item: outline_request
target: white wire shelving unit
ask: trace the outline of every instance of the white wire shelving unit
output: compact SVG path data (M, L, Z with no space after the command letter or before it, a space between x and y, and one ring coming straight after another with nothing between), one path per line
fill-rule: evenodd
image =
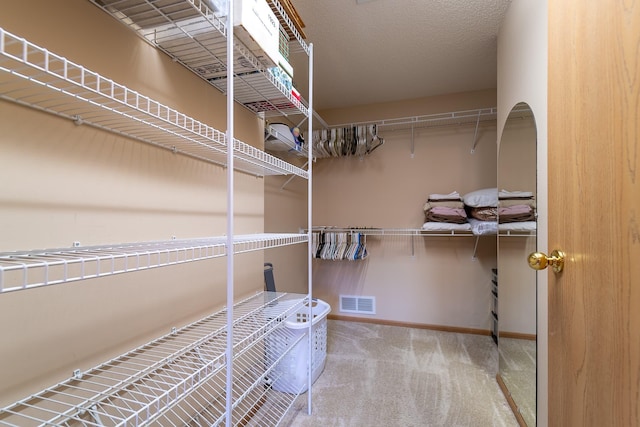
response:
M0 425L25 427L38 426L135 426L154 425L215 426L224 425L226 417L225 404L225 371L228 364L225 356L227 333L227 310L223 309L180 329L175 328L165 335L118 357L83 372L78 370L68 379L0 410ZM287 380L286 371L279 363L304 336L295 334L291 329L284 327L284 320L303 307L307 300L306 295L266 292L259 293L233 305L233 348L234 352L233 389L235 400L231 416L234 425L277 425L279 418L294 401L297 394L279 392L269 386L276 381ZM267 414L258 421L250 418L256 410ZM287 342L292 345L284 346L278 344Z
M227 256L226 236L216 237L147 242L127 243L120 244L0 253L0 293L15 291L131 272ZM308 238L307 234L268 234L233 235L233 252L236 254L307 242Z
M312 382L313 339L310 321L307 335L294 335L282 324L299 309L308 309L308 318L313 318L311 305L312 285L310 234L234 235L233 171L258 175L296 175L308 180L308 223L311 228L311 161L306 171L233 138L234 99L262 116L305 115L311 133L313 96L310 89L308 104L295 98L266 70L265 65L229 31L224 19L219 19L202 0L89 0L227 95L227 129L226 134L0 28L0 95L2 99L138 140L227 168L227 235L214 237L0 253L0 294L4 293L220 257L227 258L227 303L224 309L193 324L177 330L85 372L78 371L69 379L0 410L0 426L113 426L174 425L194 426L277 425L300 393L280 393L269 386L283 375L277 364L298 341L306 340L308 377L305 387ZM234 254L299 243L308 243L308 293L304 295L263 292L239 302L234 301ZM313 80L313 45L307 45L294 28L286 29L309 57L309 82ZM267 0L278 12L280 21L291 24L277 0ZM274 356L269 348L283 342L289 343ZM232 21L234 5L231 1L227 16ZM306 393L311 414L311 388Z
M79 124L87 124L209 162L226 166L226 137L224 133L141 94L10 33L0 28L0 98L70 119ZM261 176L268 175L293 174L306 178L307 171L285 162L241 141L234 139L235 170Z
M144 39L161 50L210 83L222 92L227 94L227 52L226 41L230 34L226 16L220 16L212 11L206 1L200 0L157 1L153 0L89 0L133 30ZM235 52L233 64L235 89L233 98L255 113L264 113L266 117L297 115L307 116L309 112L307 104L293 96L289 90L267 71L267 65L237 38L233 42ZM279 12L277 17L303 51L309 54L309 47L295 28L277 0L266 0Z

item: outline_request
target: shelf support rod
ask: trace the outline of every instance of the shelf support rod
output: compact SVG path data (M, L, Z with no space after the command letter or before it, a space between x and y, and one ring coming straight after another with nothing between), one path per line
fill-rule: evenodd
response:
M476 237L473 253L472 256L472 260L476 260L477 258L477 252L478 244L480 236L478 234Z
M295 175L291 175L283 184L280 189L282 192L286 186L297 176ZM309 163L309 161L307 160L302 167L304 169Z
M227 274L227 312L226 325L227 337L225 357L226 361L226 387L225 392L226 426L231 427L233 423L233 409L234 405L233 398L233 357L234 289L234 248L233 244L234 222L234 100L234 53L234 29L227 29L227 36L227 139L227 213L227 234L226 238ZM227 22L234 23L234 0L228 0Z
M477 138L478 134L481 111L482 110L478 110L477 120L476 123L474 135L473 139L472 144L471 154L474 154L477 143Z
M415 154L415 142L414 138L415 134L414 133L415 129L413 123L411 126L411 158L414 158Z
M316 111L312 110L309 108L309 111L313 112L312 113L314 118L318 120L318 122L326 129L331 127L322 118ZM302 125L309 117L305 116L299 123L297 127L301 127Z
M414 257L415 255L414 237L414 234L411 234L411 256Z
M313 360L314 356L313 347L312 310L313 280L312 267L313 247L312 243L313 239L312 230L313 225L312 216L312 183L313 153L311 141L313 130L313 73L314 47L311 42L308 46L309 74L308 72L309 88L308 112L309 116L308 123L308 158L307 162L308 168L308 229L307 236L308 258L307 262L308 276L308 349L308 369L307 367L308 376L307 380L308 384L308 403L308 415L312 415L312 398Z

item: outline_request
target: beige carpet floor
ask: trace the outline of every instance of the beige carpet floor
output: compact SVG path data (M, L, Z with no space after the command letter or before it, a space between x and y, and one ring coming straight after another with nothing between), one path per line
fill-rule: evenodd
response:
M343 321L328 320L327 358L325 369L312 388L312 415L307 415L307 393L301 395L281 425L288 427L331 427L400 426L404 427L443 426L477 427L498 426L510 427L518 425L495 379L498 362L497 350L490 337Z

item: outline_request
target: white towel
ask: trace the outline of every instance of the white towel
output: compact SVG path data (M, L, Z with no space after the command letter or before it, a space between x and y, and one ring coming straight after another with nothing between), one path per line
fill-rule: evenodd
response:
M511 198L529 198L533 197L533 193L532 192L520 191L508 191L503 189L499 192L498 196L502 199Z
M429 200L461 200L461 196L460 195L457 191L454 191L448 194L430 194L429 196Z

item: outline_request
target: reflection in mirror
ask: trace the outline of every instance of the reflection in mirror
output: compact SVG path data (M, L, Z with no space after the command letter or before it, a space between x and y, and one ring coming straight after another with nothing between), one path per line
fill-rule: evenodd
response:
M535 212L537 151L535 118L527 103L520 103L513 108L506 122L499 142L498 167L499 207L498 212L499 229L498 238L498 329L499 371L498 378L519 422L530 427L536 425L536 356L537 302L536 272L528 267L527 260L528 254L537 250Z

